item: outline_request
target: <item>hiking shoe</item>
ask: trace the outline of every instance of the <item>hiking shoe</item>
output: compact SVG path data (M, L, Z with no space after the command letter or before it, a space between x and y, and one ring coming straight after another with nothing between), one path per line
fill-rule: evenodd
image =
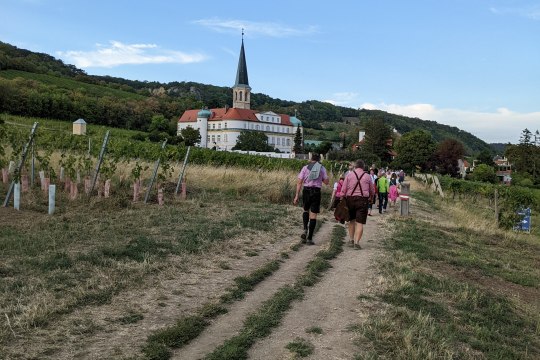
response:
M316 244L312 241L314 240L309 239L307 241L307 245L314 245Z
M305 243L306 243L307 235L307 231L304 231L301 235L301 237L300 235L302 241L300 242Z
M360 250L361 248L360 244L354 244L353 248L356 250Z

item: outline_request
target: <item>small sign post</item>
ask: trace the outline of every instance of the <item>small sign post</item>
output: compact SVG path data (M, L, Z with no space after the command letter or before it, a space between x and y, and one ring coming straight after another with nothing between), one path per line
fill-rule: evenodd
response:
M518 217L519 215L519 220L515 225L513 228L516 231L518 231L530 233L531 231L531 208L523 208L517 212Z

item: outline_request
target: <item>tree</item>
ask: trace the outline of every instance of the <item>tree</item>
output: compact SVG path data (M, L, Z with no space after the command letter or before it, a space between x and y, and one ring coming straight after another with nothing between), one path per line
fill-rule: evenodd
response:
M478 154L477 159L481 164L487 164L485 165L493 166L494 165L492 153L489 151L487 150L483 150Z
M367 121L365 127L365 138L363 148L368 152L374 154L387 164L391 159L389 152L391 148L389 141L392 137L392 131L390 127L386 125L382 119L376 118Z
M479 164L479 165L475 167L473 174L473 180L477 181L493 183L497 183L498 182L498 178L493 167L486 164Z
M255 131L250 131L244 130L241 131L236 144L232 149L235 150L253 151L262 152L268 152L274 150L268 144L268 138L263 132Z
M180 134L184 140L185 145L188 146L193 146L196 144L200 143L201 139L201 137L199 129L195 129L190 126L189 126L179 132L181 133Z
M327 154L333 147L333 146L332 142L328 141L323 141L322 143L317 146L316 145L315 151L316 153L323 154Z
M436 149L436 144L430 133L424 130L414 130L403 135L397 143L395 148L397 153L397 155L393 163L393 167L403 169L412 174L418 167L423 171L427 170L431 167L430 161Z
M507 145L505 151L505 155L511 163L514 171L524 176L528 174L533 183L540 183L540 146L537 145L540 138L537 132L533 135L531 131L524 129L520 138L519 144L515 145Z
M457 176L459 172L458 160L463 158L465 153L465 149L463 145L460 141L453 139L447 139L439 143L435 155L436 168L443 175L447 174L451 176Z
M302 153L302 141L303 143L302 135L301 131L299 126L298 125L294 139L294 144L293 151L297 154Z

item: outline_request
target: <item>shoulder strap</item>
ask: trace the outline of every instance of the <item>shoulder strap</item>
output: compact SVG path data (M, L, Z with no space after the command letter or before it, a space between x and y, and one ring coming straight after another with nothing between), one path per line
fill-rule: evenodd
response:
M357 177L357 183L354 188L352 192L351 193L351 197L354 192L359 185L360 187L361 195L364 196L362 187L360 185L360 181L362 178L362 177L367 173L363 172L359 179L359 177L353 169L353 174L354 172L356 179Z

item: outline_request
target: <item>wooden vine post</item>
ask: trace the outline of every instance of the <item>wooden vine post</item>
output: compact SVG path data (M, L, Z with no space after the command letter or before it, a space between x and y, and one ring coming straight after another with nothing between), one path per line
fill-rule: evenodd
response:
M33 142L38 125L38 122L35 122L32 128L30 133L28 142L26 143L22 153L21 158L17 166L16 171L17 177L20 177L21 171L26 159L29 149ZM8 207L10 201L13 194L14 189L15 185L15 180L19 181L19 179L14 179L11 183L9 187L8 192L4 201L3 206Z
M108 130L105 135L98 161L95 171L90 190L89 195L91 195L94 189L97 178L99 174L100 168L103 161L103 160L109 139L109 137L110 131Z
M146 193L144 203L146 204L149 198L151 190L155 181L155 179L157 175L160 163L161 157L161 155L166 145L167 141L167 139L163 141L160 154L157 159L155 165L152 177Z
M185 170L187 166L189 156L190 152L191 146L188 146L186 154L184 160L182 169L179 175L179 177L175 191L175 196L177 196L182 183L182 181L184 177Z

